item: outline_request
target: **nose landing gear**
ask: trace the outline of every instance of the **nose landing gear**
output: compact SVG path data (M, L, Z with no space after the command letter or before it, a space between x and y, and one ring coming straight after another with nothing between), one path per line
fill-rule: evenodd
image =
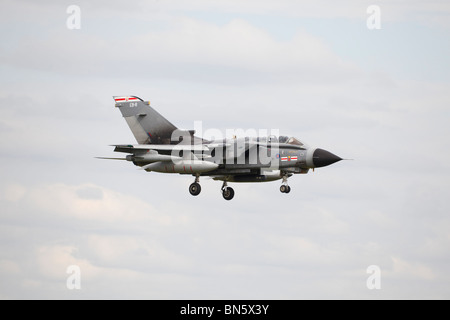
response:
M280 187L280 192L285 193L289 193L291 190L290 186L288 184L288 180L287 182L288 176L287 174L284 174L282 178L283 179L282 181L282 185Z

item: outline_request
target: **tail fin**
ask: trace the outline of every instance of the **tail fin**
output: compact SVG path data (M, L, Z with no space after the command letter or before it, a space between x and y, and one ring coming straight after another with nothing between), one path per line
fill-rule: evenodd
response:
M170 144L172 132L178 128L175 126L150 106L150 102L146 101L134 96L113 96L115 102L115 106L118 107L139 144Z

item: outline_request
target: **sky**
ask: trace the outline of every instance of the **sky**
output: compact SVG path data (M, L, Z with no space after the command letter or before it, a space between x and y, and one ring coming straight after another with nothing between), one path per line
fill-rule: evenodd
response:
M0 299L450 299L450 206L447 201L450 188L449 113L450 99L450 6L447 1L288 1L179 1L0 1L0 112ZM289 178L290 194L279 193L280 181L250 184L230 184L236 192L233 201L225 201L220 194L221 182L201 177L202 194L193 198L187 190L194 177L144 172L128 162L99 160L96 156L117 156L110 145L137 143L113 102L114 95L135 95L151 102L152 106L178 127L191 130L199 122L204 132L277 131L350 160ZM79 16L69 9L73 4L79 8ZM378 9L378 15L367 9L374 4ZM369 22L379 21L374 29Z

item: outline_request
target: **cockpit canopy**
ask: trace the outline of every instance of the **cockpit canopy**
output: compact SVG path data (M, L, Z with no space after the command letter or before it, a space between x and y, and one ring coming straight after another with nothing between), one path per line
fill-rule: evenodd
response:
M296 138L294 137L280 136L278 139L279 143L285 143L293 145L303 146L304 144Z
M258 137L257 140L258 142L277 143L284 143L294 145L303 146L304 144L296 138L295 137L281 136L276 137L278 136L271 135L273 136L265 137Z

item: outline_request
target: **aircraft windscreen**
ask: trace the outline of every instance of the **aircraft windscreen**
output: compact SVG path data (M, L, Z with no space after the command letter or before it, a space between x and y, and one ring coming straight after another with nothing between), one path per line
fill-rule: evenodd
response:
M287 144L296 145L303 146L303 143L298 140L297 138L293 137L292 137L288 139Z

